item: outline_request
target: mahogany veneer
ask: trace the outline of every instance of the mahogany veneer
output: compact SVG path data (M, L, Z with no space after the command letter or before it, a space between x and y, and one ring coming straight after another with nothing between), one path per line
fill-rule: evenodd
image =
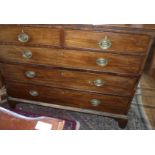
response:
M143 35L132 34L128 34L109 32L96 32L90 31L72 30L69 30L65 31L65 45L69 47L82 48L88 49L92 49L101 50L97 43L98 42L102 39L103 39L103 36L108 36L112 42L112 47L107 51L113 51L116 53L118 52L123 54L125 53L129 53L129 54L133 53L137 54L146 53L150 40L149 36Z
M139 79L143 71L144 66L153 42L152 36L154 29L137 28L132 26L106 25L95 26L87 25L0 25L0 69L4 82L3 84L6 88L10 105L13 106L15 102L23 102L36 104L77 111L91 113L108 116L117 120L120 127L125 127L127 123L127 114ZM22 34L24 38L20 38Z
M17 37L21 32L22 30L26 32L30 37L30 39L28 43L26 44L31 45L45 45L60 46L60 29L46 28L29 27L15 26L7 25L9 26L0 26L0 42L14 43L19 44L19 40L18 42Z
M137 77L127 77L112 75L105 73L99 74L86 72L76 71L72 71L60 69L55 69L51 68L51 69L43 67L25 66L26 65L19 66L21 65L7 64L1 64L2 68L1 67L4 76L7 81L9 81L16 82L21 81L25 83L34 83L53 87L68 88L77 90L81 90L93 92L96 92L104 94L113 94L121 96L126 96L131 97L132 95L132 91L134 88L137 81ZM97 87L93 84L96 79L101 79L105 82L103 86ZM36 75L34 78L30 78L25 76L25 74L30 71L34 71Z
M46 48L23 47L17 46L7 45L0 45L0 60L4 62L17 62L38 64L46 65L69 68L78 69L88 70L92 71L107 72L117 73L128 74L132 74L136 75L140 73L142 69L141 66L144 62L144 56L121 55L119 55L110 53L100 52L84 51L60 49ZM107 58L109 62L109 64L108 65L103 67L96 64L96 60L99 58ZM25 50L30 50L32 53L32 58L30 59L26 59L22 57L23 51Z
M44 102L49 103L52 101L53 104L63 105L67 106L78 107L88 109L96 110L113 113L120 114L126 114L128 109L128 105L130 100L130 98L125 98L117 96L104 95L91 93L80 91L62 89L54 88L47 87L43 86L28 84L8 83L7 86L8 94L16 98L27 99L34 101L40 101ZM101 101L101 104L97 106L92 106L90 102L93 98L98 99ZM38 92L38 96L34 96L30 95L30 91L34 91L33 90ZM20 89L20 94L19 92Z

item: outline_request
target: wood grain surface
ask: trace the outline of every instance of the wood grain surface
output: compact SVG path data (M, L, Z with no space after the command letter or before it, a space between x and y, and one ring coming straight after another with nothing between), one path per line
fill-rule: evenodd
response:
M2 78L7 87L7 92L10 97L28 100L51 103L69 107L93 110L113 114L127 115L128 110L138 82L138 80L143 71L145 63L151 47L153 39L155 35L154 26L134 25L127 25L125 24L121 26L117 25L66 25L28 25L0 25L0 69L2 74ZM104 50L99 47L99 42L106 37L111 41L112 45L108 49ZM23 31L31 38L27 43L20 43L18 40L18 35ZM104 85L100 87L94 86L93 80L100 79L105 81ZM34 71L37 75L33 78L27 78L24 73L28 71ZM106 66L99 66L96 61L101 58L104 59L108 62ZM26 58L22 55L25 50L32 52L32 58ZM91 99L97 99L102 102L97 106L93 106L90 102ZM122 128L126 125L127 119L118 120L119 124ZM30 89L38 92L38 96L31 96L29 93Z
M108 32L96 32L90 31L72 30L66 30L65 33L65 45L69 47L77 47L87 49L93 49L102 50L99 46L98 44L100 40L104 39L106 35L111 41L112 42L112 46L108 49L105 51L112 51L124 53L129 53L129 54L133 53L137 54L136 53L140 54L142 53L146 53L150 41L150 37L146 35L138 35L118 33Z
M30 45L36 44L41 45L47 45L60 46L60 30L55 28L43 28L31 27L13 26L6 26L0 25L0 42L13 43L15 43L21 45L23 44ZM18 40L18 36L22 31L22 30L27 34L29 35L30 39L27 43L20 43Z
M101 72L110 72L117 73L132 74L137 75L138 73L139 75L142 70L141 66L144 62L144 56L137 56L123 55L107 53L97 52L84 51L72 50L57 49L49 48L38 48L34 47L16 46L9 45L5 46L6 45L0 45L0 61L13 62L31 63L36 64L40 64L56 66L68 68L78 69L98 71ZM103 58L108 60L108 62L107 66L102 67L102 66L97 65L96 61L100 58ZM32 52L32 58L28 59L22 57L23 53L24 50L28 50Z
M47 87L40 85L41 86L29 84L15 83L16 82L12 83L7 83L8 96L9 95L11 97L24 99L37 101L41 101L49 103L58 104L66 106L77 107L86 109L90 109L107 112L119 114L126 114L128 110L128 106L130 101L130 98L125 97L121 97L108 95L103 95L92 93L84 92L80 91L76 91L64 89L62 89ZM90 102L91 99L97 99L101 101L101 105L100 103L98 106L92 106ZM38 96L31 96L29 92L33 90L38 92Z
M8 81L14 81L18 82L18 81L26 83L33 83L45 85L54 87L67 88L96 92L106 94L112 94L122 96L132 96L132 92L137 81L137 77L124 77L112 75L104 73L100 74L84 72L76 71L70 71L58 69L49 69L45 67L36 67L20 65L5 64L1 64L2 68L1 67L3 75L7 82ZM99 79L103 80L104 84L103 86L96 86L94 83L95 79L96 80ZM28 73L29 71L33 71L36 75L32 78L28 78L26 75L27 71Z

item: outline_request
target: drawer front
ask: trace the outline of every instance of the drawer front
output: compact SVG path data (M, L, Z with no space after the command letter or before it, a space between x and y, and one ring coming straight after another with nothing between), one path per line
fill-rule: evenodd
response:
M29 45L34 44L43 45L47 45L60 46L60 30L58 29L50 28L46 28L30 27L12 26L2 26L1 24L0 29L0 42L13 43L17 43L23 45L21 44ZM20 34L25 35L26 33L27 42L26 39L24 41ZM28 34L28 39L27 37Z
M81 108L95 110L113 113L122 114L126 114L128 110L128 105L130 100L129 98L112 96L104 95L99 95L91 93L87 93L78 91L73 91L62 89L51 88L42 86L40 86L25 84L24 84L11 83L7 84L8 95L15 98L27 99L30 100L46 102L66 106L76 107Z
M106 94L113 94L123 96L132 96L135 84L136 84L137 78L133 77L134 78L116 76L112 75L105 74L99 74L91 73L76 71L59 70L53 69L47 69L43 67L32 67L17 65L2 64L2 72L6 80L11 81L21 81L27 83L33 83L45 85L49 86L65 88L69 88L78 90L82 90L96 92Z
M125 55L127 56L121 55L108 53L92 52L86 51L66 50L55 49L43 48L35 48L25 47L11 46L0 45L0 61L5 61L18 62L29 63L40 64L51 65L70 68L76 69L80 69L96 71L105 72L121 73L132 74L138 74L141 70L141 65L142 65L144 61L144 57L140 56L133 56ZM23 52L27 50L32 52L30 53L32 54L30 58L25 58L25 56L23 56Z
M129 34L118 33L110 32L96 32L90 31L72 30L66 30L65 33L65 45L68 47L81 48L88 49L92 49L106 51L118 52L120 53L145 54L148 48L148 47L150 40L149 36L145 35Z

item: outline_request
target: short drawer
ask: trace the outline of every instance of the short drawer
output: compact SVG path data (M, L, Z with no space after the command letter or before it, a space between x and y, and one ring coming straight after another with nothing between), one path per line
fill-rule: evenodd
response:
M135 85L137 81L137 78L133 77L126 77L110 75L105 73L100 74L84 72L76 71L71 71L56 69L48 69L44 67L37 67L17 65L1 64L2 68L1 66L2 74L3 74L6 81L21 81L27 83L32 83L45 85L54 87L67 88L79 90L81 90L93 92L105 94L111 94L123 96L132 96Z
M35 44L40 45L47 45L60 46L60 30L55 28L31 27L13 26L5 26L1 25L0 28L0 42L13 43L15 43L23 45L23 44L27 45L31 45Z
M51 65L55 66L62 67L77 69L89 70L103 72L133 74L138 74L140 73L142 68L141 67L144 62L145 57L141 56L137 56L121 55L108 53L94 52L85 51L69 50L58 49L42 48L36 48L20 46L11 46L0 45L0 61L20 62L25 63L41 64L46 65Z
M79 48L88 49L92 49L104 51L108 52L109 51L114 52L133 54L145 54L148 48L150 40L150 37L146 35L130 34L121 33L111 32L95 32L91 31L73 30L66 30L65 33L65 46L68 47Z
M8 83L7 85L8 95L11 97L29 100L46 102L65 106L76 107L86 109L96 110L101 111L119 114L126 114L128 110L128 107L130 100L129 98L113 96L104 95L100 95L92 93L83 92L64 89L60 89L34 85L14 83Z

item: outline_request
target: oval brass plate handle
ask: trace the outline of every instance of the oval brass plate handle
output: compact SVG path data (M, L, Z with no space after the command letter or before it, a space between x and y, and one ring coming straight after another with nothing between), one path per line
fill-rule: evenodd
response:
M105 81L101 79L97 79L93 81L94 85L98 87L100 87L104 85L105 83Z
M26 77L30 78L34 78L36 75L37 74L33 71L29 71L25 72Z
M103 67L108 65L108 59L104 58L99 58L96 60L96 64L99 66L102 66Z
M99 47L104 50L105 50L111 47L112 45L112 43L110 39L109 40L107 36L105 36L105 38L100 41L99 42Z
M29 94L32 96L38 96L39 94L37 91L31 90L30 89Z
M91 105L93 106L97 106L101 104L101 100L95 99L91 99L93 100L90 100Z
M23 32L19 34L18 37L18 41L22 43L24 43L28 42L30 38L29 35Z
M27 58L28 59L32 58L32 52L28 50L26 50L22 52L22 54L23 58Z

